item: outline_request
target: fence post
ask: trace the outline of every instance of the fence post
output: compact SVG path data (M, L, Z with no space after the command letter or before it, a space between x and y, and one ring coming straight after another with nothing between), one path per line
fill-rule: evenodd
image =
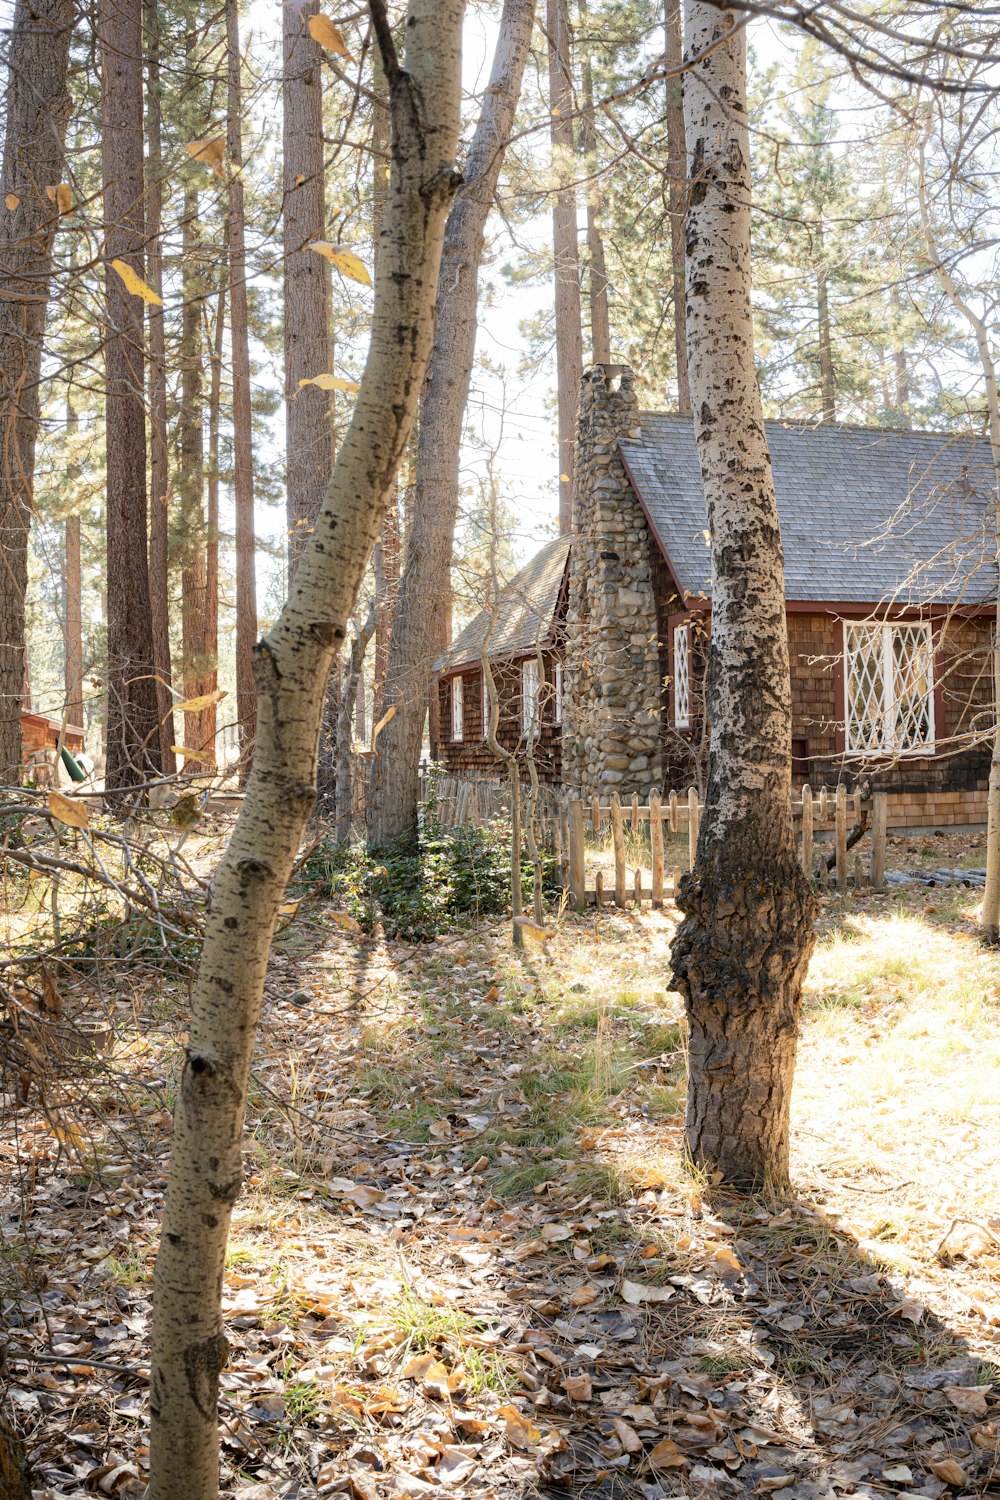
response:
M871 886L878 891L884 888L884 878L886 851L887 823L887 793L883 791L875 791L873 797L871 867Z
M682 875L682 871L680 867L673 867L672 875L673 895L675 902Z
M671 790L668 796L669 818L669 828L672 835L678 831L678 800L676 791Z
M585 866L584 811L581 799L572 799L569 810L569 882L572 899L577 910L583 910L585 903Z
M801 790L802 824L802 866L808 880L812 878L813 815L812 793L810 786L806 783Z
M664 853L661 802L659 792L651 791L649 798L650 828L652 874L652 904L655 909L663 907L664 863Z
M626 904L626 882L627 878L621 802L617 792L612 792L611 797L611 815L615 868L615 904L622 909Z
M641 868L636 868L634 872L633 882L634 900L636 908L641 911L642 905L642 889Z
M836 821L835 825L837 889L842 893L846 891L848 878L847 857L847 787L842 781L836 788Z
M638 834L640 827L639 804L638 792L632 793L631 810L631 824L633 832Z
M599 909L604 905L603 879L602 873L599 868L595 875L595 906Z
M688 825L689 847L689 869L693 870L695 865L699 832L700 808L697 788L691 787L688 793Z

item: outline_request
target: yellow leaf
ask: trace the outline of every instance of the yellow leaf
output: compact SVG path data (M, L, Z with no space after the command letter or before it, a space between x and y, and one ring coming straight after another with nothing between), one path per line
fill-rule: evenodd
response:
M218 689L210 693L184 700L174 705L174 711L189 713L200 712L222 700L227 694L226 690Z
M61 823L72 828L84 829L89 827L89 813L86 804L69 798L54 790L49 793L47 801L47 809L51 816Z
M119 259L115 259L110 262L111 267L120 277L129 293L138 296L147 304L163 306L163 299L145 283L127 263Z
M553 930L540 926L529 918L523 916L514 918L514 925L523 933L530 936L540 942L547 942L553 935Z
M349 393L356 393L359 389L359 383L327 373L322 373L314 377L301 378L298 383L299 390L306 386L315 386L325 391L339 391Z
M64 182L59 184L56 189L55 200L61 215L65 215L71 211L73 204L72 189L70 184Z
M358 922L347 914L342 912L335 911L328 914L331 921L337 926L347 931L354 932L361 932L362 930Z
M185 148L194 160L201 162L210 168L216 176L223 178L226 176L223 164L227 139L223 136L195 141L187 143Z
M348 60L353 60L340 31L325 14L319 13L309 18L308 29L311 37L324 49Z
M20 198L14 193L8 193L5 198L5 203L8 210L13 212L20 206Z
M367 286L372 286L370 274L360 258L348 247L321 241L311 242L308 248L325 257L348 278Z
M570 480L570 476L565 473L560 473L559 478L560 482L568 483Z
M300 904L300 900L295 900L279 904L278 913L279 916L291 919L296 915Z
M540 1430L511 1404L499 1406L496 1414L504 1419L506 1441L516 1448L530 1450L539 1442L542 1436Z
M202 751L196 750L180 745L173 745L171 748L174 754L183 756L185 760L204 761L208 761L213 759L213 755L211 751Z
M669 1438L664 1438L647 1454L646 1465L653 1470L658 1469L680 1467L686 1466L687 1461L675 1442Z
M714 1258L717 1264L724 1269L731 1272L742 1274L743 1268L737 1256L728 1246L721 1246L715 1250Z
M939 1459L928 1459L928 1465L937 1478L949 1485L956 1488L964 1487L967 1482L965 1471L957 1461L951 1458Z
M375 726L372 733L372 749L374 750L376 741L382 729L388 724L395 714L397 710L397 704L393 704L388 709Z

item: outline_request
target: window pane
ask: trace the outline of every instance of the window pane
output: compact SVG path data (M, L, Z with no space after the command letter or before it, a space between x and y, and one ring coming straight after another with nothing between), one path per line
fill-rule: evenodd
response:
M891 639L894 720L893 729L894 748L903 751L924 747L933 742L932 701L932 663L930 633L928 626L895 627L889 634Z
M845 625L846 678L847 686L846 742L848 751L859 753L873 753L883 749L885 730L884 720L882 655L883 633L881 625Z
M459 675L452 679L452 740L459 740L463 739L464 715L464 708L463 677Z
M689 633L687 625L681 625L674 628L673 637L674 677L674 722L676 727L685 728L689 726L690 712L690 688Z
M522 732L526 734L533 731L534 737L539 734L538 712L538 691L539 685L538 666L536 660L526 660L522 667L522 689L521 722Z

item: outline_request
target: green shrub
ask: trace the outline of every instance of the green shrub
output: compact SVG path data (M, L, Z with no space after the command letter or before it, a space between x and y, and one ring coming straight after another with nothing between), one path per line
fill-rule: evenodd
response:
M367 931L380 921L389 936L410 941L424 941L454 926L506 914L510 908L510 862L511 830L509 820L499 817L483 827L461 827L445 831L434 817L427 818L417 843L369 855L362 847L324 843L314 850L302 871L304 879L343 899L346 911ZM547 894L556 890L554 860L543 851L543 879ZM530 904L533 875L529 860L522 863L523 895Z

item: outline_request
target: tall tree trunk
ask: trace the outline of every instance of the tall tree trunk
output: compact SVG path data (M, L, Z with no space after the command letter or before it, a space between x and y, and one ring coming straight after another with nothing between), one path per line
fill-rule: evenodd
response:
M207 653L207 588L206 533L204 503L205 467L203 411L202 318L198 223L199 196L191 180L185 190L182 250L183 300L180 353L181 395L178 423L177 488L182 526L182 641L184 701L202 698L210 692L209 676L213 666ZM197 769L211 765L214 747L210 735L211 725L205 707L184 711L184 747L192 752Z
M227 56L228 68L227 143L230 168L227 235L229 253L234 465L236 604L235 654L236 658L236 702L241 760L245 772L256 731L256 695L253 660L257 638L256 559L253 458L253 429L250 379L249 322L246 277L242 128L241 54L238 20L238 0L226 0ZM292 7L284 11L286 27Z
M674 72L681 66L683 51L683 23L682 0L665 0L665 61L669 75L666 81L667 160L668 198L671 238L673 315L678 403L678 410L683 413L691 413L685 306L685 228L688 194L683 75Z
M547 0L547 26L550 111L550 132L554 174L560 185L553 194L554 301L557 375L559 484L559 524L562 535L572 531L577 399L583 368L576 184L573 180L577 169L572 118L574 104L568 0Z
M755 366L750 295L750 156L746 110L745 37L737 11L721 11L708 0L687 0L687 58L713 48L685 77L685 109L692 187L687 219L688 351L695 429L711 534L712 568L709 709L711 733L706 804L694 870L682 881L678 903L684 915L672 949L675 983L685 999L690 1032L686 1147L693 1161L710 1175L747 1190L788 1179L790 1104L802 984L813 941L814 897L798 862L791 810L791 701L781 539Z
M218 687L219 631L219 533L221 393L225 324L227 272L224 268L216 300L214 328L206 314L206 330L210 351L210 383L208 413L206 548L206 604L205 643L211 669L207 675L208 692L215 692ZM216 749L216 765L221 747L217 742L218 711L214 703L208 711L211 740Z
M518 101L534 17L534 0L504 0L491 76L464 164L464 186L449 215L438 290L436 345L422 394L415 471L415 494L391 637L384 704L397 710L379 737L367 798L368 840L373 848L385 847L416 828L419 763L431 671L438 651L442 609L450 604L450 573L459 495L459 453L476 343L478 276L485 228Z
M329 397L317 387L299 388L299 382L324 372L327 355L327 274L322 256L306 247L323 238L325 221L322 89L322 50L309 34L308 20L319 12L318 0L306 0L305 4L284 6L283 143L284 354L286 421L286 497L290 588L301 554L313 528L329 481L331 447Z
M377 723L384 711L384 699L392 628L399 586L401 562L401 543L398 504L398 493L394 491L390 501L374 556L377 615L375 633L373 719Z
M583 98L582 133L587 160L587 187L586 191L589 299L592 363L608 364L611 360L611 344L608 297L608 282L603 237L600 223L601 195L597 149L597 135L594 113L593 67L589 47L589 38L585 38L582 68ZM580 23L586 23L587 13L586 0L579 0Z
M107 509L108 688L105 785L110 790L130 786L161 769L159 727L148 567L143 325L142 300L129 292L111 263L121 259L139 278L144 276L142 0L98 0L101 59L102 152L105 234L107 325L105 348L106 505Z
M65 519L64 546L64 561L66 608L65 635L65 710L67 721L72 725L84 727L83 686L81 539L81 523L79 513L71 513Z
M149 581L161 762L165 775L176 771L169 617L169 529L168 522L169 478L165 330L163 307L150 303L147 312L149 358L148 381L150 456ZM154 291L163 296L162 245L162 164L159 19L156 0L144 0L147 58L146 126L148 150L147 167L147 280Z
M390 87L393 128L392 170L366 369L329 488L286 605L256 656L259 716L254 760L240 816L215 874L174 1120L168 1185L154 1281L150 1393L151 1427L149 1500L216 1500L218 1486L217 1375L227 1356L220 1301L229 1223L242 1178L241 1141L251 1055L273 929L314 798L318 739L328 672L342 642L415 413L418 391L434 338L434 299L447 212L458 178L453 166L460 122L462 0L410 0L405 31L408 43L405 72L397 65L384 0L372 0L371 9Z
M822 418L824 422L836 422L836 383L833 357L828 275L824 250L824 233L821 220L816 226L817 266L816 277L818 356Z
M75 10L71 0L18 0L8 38L9 58L6 81L6 111L2 171L2 195L18 202L0 213L0 679L0 784L19 781L22 754L20 717L25 661L25 602L29 527L33 501L35 447L39 421L39 380L58 209L44 191L63 176L65 134L70 105L67 83L68 51Z

